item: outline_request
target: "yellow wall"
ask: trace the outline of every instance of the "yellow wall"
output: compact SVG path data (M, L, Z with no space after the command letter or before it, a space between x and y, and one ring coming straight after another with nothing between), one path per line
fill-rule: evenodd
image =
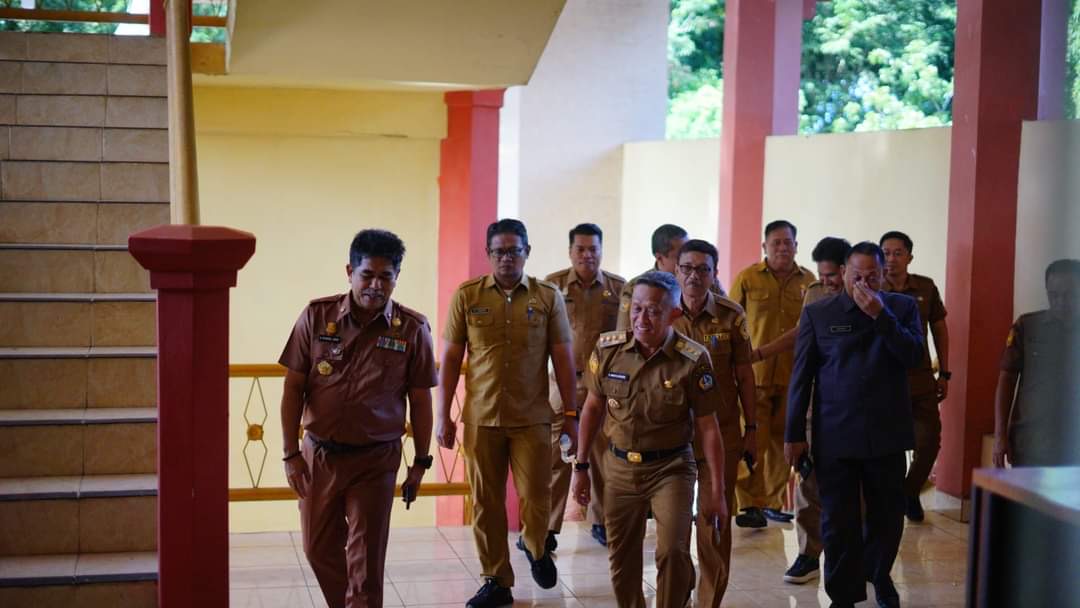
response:
M310 91L306 90L199 87L194 90L202 219L204 224L228 226L252 232L257 238L256 253L239 275L237 287L231 292L230 361L237 363L275 363L297 317L309 299L346 291L345 267L351 237L360 229L379 226L396 232L409 248L394 298L435 318L439 143L445 134L445 109L441 93ZM298 524L296 505L292 503L233 504L230 525L234 531L295 528ZM245 436L243 410L250 385L248 379L231 381L231 423L230 486L250 487L241 455ZM269 450L262 485L283 486L279 417L280 379L262 383L268 412L266 434ZM395 525L432 525L435 501L423 498L406 518L395 512ZM261 447L254 445L247 450L258 461ZM257 407L249 417L257 421L262 415Z
M1043 279L1045 268L1053 260L1066 257L1080 258L1080 175L1076 169L1080 164L1080 121L1025 122L1022 132L1014 290L1014 316L1048 307Z

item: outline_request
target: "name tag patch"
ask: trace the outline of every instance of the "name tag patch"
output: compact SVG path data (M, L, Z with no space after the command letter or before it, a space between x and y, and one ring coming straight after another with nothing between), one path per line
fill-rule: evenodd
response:
M390 350L398 352L406 352L407 342L404 340L387 336L380 336L377 340L377 348Z
M616 372L608 372L606 375L607 378L624 382L628 382L630 378L628 374Z
M829 332L833 334L844 333L852 333L852 325L834 325L829 327Z
M332 335L318 335L318 341L322 342L337 343L341 343L341 337Z
M481 307L477 306L469 308L469 314L478 315L483 315L490 314L490 307Z

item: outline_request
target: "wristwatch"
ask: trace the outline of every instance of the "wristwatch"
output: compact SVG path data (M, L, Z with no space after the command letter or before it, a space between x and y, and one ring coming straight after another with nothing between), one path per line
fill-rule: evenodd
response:
M578 462L574 464L574 470L577 471L585 472L589 470L590 466L589 462Z
M938 377L941 379L948 381L951 380L952 375L951 371L939 371Z
M417 456L414 460L413 466L420 466L426 469L430 469L433 465L433 456L429 454L425 456Z

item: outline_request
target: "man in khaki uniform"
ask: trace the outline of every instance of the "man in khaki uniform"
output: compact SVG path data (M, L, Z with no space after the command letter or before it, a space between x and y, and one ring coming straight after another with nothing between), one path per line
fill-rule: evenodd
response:
M817 578L820 572L820 557L823 546L821 534L821 502L817 487L816 474L811 470L811 474L805 477L800 476L795 495L795 523L799 552L794 562L784 574L783 580L788 583L803 584ZM803 303L804 308L812 303L840 293L844 288L843 279L845 261L851 246L847 240L835 237L824 237L815 247L812 253L812 260L816 263L819 280L812 283L807 287ZM798 330L793 328L773 342L754 349L752 359L757 362L782 352L793 352ZM813 442L810 430L812 414L807 415L807 435L809 444Z
M452 296L443 336L445 341L440 376L440 398L436 433L440 446L452 450L457 432L450 413L465 351L469 352L465 400L462 413L466 469L474 505L473 530L485 583L466 606L488 608L514 602L510 590L514 583L507 542L506 482L510 470L520 499L523 542L534 580L544 589L557 585L557 570L545 543L550 510L552 412L548 397L547 363L550 357L568 416L562 428L576 443L575 404L576 381L570 331L563 297L553 284L524 275L523 269L530 250L526 228L519 220L505 219L491 224L487 231L487 249L493 273L464 282Z
M676 280L669 273L651 272L640 276L633 295L631 315L634 330L604 333L589 359L586 383L589 392L582 415L582 440L578 447L572 493L581 505L589 503L590 483L586 473L590 466L592 442L601 425L610 439L610 449L605 454L605 504L611 578L617 603L622 608L644 608L645 600L642 591L643 544L647 513L651 509L657 522L657 607L684 607L694 586L694 570L689 550L693 492L697 471L690 442L697 436L711 466L711 483L703 511L713 526L698 533L719 534L720 521L727 519L722 472L724 468L723 443L715 415L718 405L714 378L706 349L670 328L672 320L679 314L679 290Z
M424 316L390 299L406 252L398 236L383 230L363 230L354 237L346 270L351 290L345 294L312 300L297 320L279 361L287 369L281 407L285 469L288 483L299 496L304 550L329 608L383 606L384 566L395 480L401 463L401 438L405 433L406 396L408 400L416 454L402 490L414 494L426 469L431 467L430 444L432 418L430 389L437 381L429 326ZM306 433L299 449L297 431L302 421Z
M917 300L925 342L928 334L932 334L939 364L939 377L935 380L928 343L924 343L922 364L908 373L916 441L912 462L905 478L906 517L913 522L923 522L924 512L920 499L920 494L929 477L940 448L941 434L941 422L939 404L948 395L948 383L951 377L948 364L949 340L946 322L946 310L938 290L932 279L925 276L908 273L908 267L912 260L913 243L909 236L899 231L891 231L883 235L879 243L885 254L886 270L883 290L909 295Z
M601 333L615 329L619 303L619 295L625 281L621 276L601 270L603 233L595 224L586 223L575 226L569 233L569 255L571 267L548 275L545 280L555 284L563 295L573 335L574 361L578 379L575 408L581 407L587 394L582 378L586 362ZM562 460L559 438L562 433L563 404L552 373L550 395L555 416L552 428L552 479L551 483L552 505L548 528L547 549L553 551L557 546L556 535L561 532L569 491L572 472L571 465ZM594 443L592 462L596 464L589 471L592 486L591 499L588 510L592 537L603 546L607 543L603 512L603 477L600 462L607 447L606 437L600 435Z
M681 247L677 275L682 292L682 314L672 324L676 331L705 346L713 364L716 381L717 418L725 450L724 464L725 502L729 513L734 510L734 485L745 442L754 450L754 431L747 431L745 439L740 428L739 403L743 404L742 413L752 430L755 420L755 386L751 358L752 348L744 312L737 304L725 297L712 294L718 253L714 246L702 240L690 240ZM700 441L695 440L693 446L698 465L698 485L699 507L696 521L698 532L696 536L700 574L697 589L697 606L716 608L721 604L729 579L732 535L730 518L722 520L720 534L713 534L706 517L704 499L711 494L711 472Z
M737 482L736 493L741 512L736 518L736 524L742 527L765 527L767 518L783 522L789 521L794 517L782 511L783 495L791 471L783 456L783 439L786 416L787 387L791 373L793 354L788 351L754 364L757 408L757 451L760 459L750 474ZM797 252L796 226L784 220L770 222L765 228L764 260L741 271L732 283L731 298L746 310L752 344L767 344L797 325L806 288L814 280L813 273L797 264L794 259Z

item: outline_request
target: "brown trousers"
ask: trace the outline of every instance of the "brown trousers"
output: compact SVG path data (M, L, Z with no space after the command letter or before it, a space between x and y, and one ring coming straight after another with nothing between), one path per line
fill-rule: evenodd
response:
M697 588L697 606L704 608L716 608L720 605L729 582L732 541L731 517L721 523L721 529L715 530L704 515L704 501L711 491L710 463L700 458L697 462L698 470L698 498L696 523L697 527L696 542L700 572ZM725 453L724 473L725 497L729 513L734 512L735 481L743 449L739 428L722 430Z
M610 572L617 605L621 608L644 608L646 604L643 592L643 546L647 514L651 508L656 522L657 542L655 561L658 570L656 607L661 608L683 608L694 586L695 574L690 552L693 488L697 473L690 447L684 453L653 462L633 464L618 458L610 451L605 454L605 520L607 532Z
M784 493L792 471L784 458L783 449L786 414L787 386L756 387L757 460L752 474L741 474L736 486L736 494L739 510L751 507L782 509L784 500Z
M915 437L915 447L912 460L904 482L905 495L911 497L918 496L928 479L940 449L941 439L941 420L936 394L932 393L911 397Z
M307 498L299 501L304 550L329 608L382 607L383 601L384 567L392 504L397 474L401 461L401 443L393 441L366 449L347 453L331 454L317 448L308 435L303 442L302 453L310 473L310 486Z
M572 466L562 461L559 438L562 433L563 416L560 412L553 419L551 442L551 460L552 464L551 481L551 510L547 529L557 534L561 532L568 500L570 486L572 479ZM590 474L591 495L588 511L590 523L603 525L603 490L604 486L602 464L604 452L608 451L609 441L601 429L596 435L590 453Z
M550 443L551 425L541 424L519 427L493 427L464 424L463 445L466 461L466 473L472 494L473 506L473 532L483 576L495 578L500 586L510 587L514 586L514 575L510 562L506 508L506 484L508 473L512 471L514 484L519 497L522 537L530 553L537 559L544 554L550 505L551 457Z

